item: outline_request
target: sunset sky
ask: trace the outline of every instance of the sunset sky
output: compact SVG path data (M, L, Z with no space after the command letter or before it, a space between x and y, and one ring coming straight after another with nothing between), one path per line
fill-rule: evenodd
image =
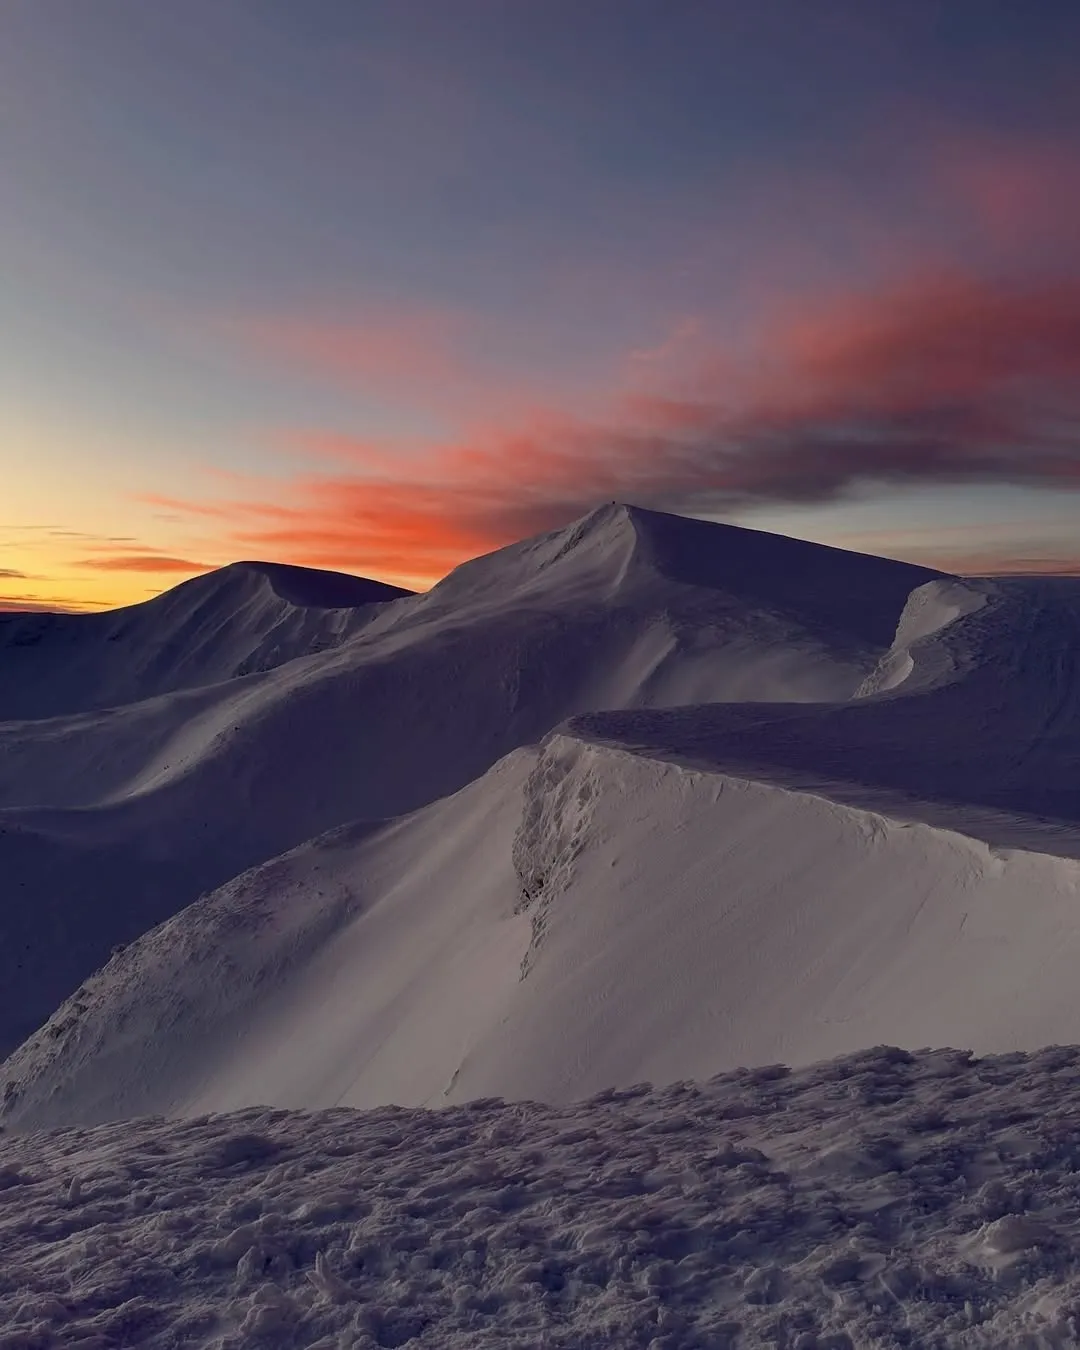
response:
M614 497L966 571L1080 571L1080 4L1050 0L230 0L4 0L0 16L0 607L92 608L138 601L208 567L251 556L345 570L422 588L467 557L568 520Z

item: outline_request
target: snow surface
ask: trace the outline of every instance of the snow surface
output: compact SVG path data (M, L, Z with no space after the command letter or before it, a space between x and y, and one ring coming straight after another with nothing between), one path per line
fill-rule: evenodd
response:
M102 801L16 808L1 817L11 890L4 960L9 1044L2 1118L21 1128L92 1123L145 1112L194 1113L265 1103L290 1107L440 1104L489 1095L566 1102L615 1084L706 1076L747 1063L806 1063L874 1043L959 1044L985 1054L1080 1038L1080 1007L1074 995L1080 874L1076 657L1080 585L1068 581L922 582L894 618L895 641L832 701L731 703L584 713L530 747L582 695L582 678L644 704L647 679L603 627L613 594L634 596L647 629L658 621L642 594L663 594L671 612L696 614L709 585L685 589L686 560L715 529L725 549L741 545L741 531L608 508L573 527L468 565L429 595L393 603L350 644L274 671L78 719L7 725L14 762L63 764L83 792L111 773ZM756 631L755 662L806 656L816 679L825 645L788 618L786 647L760 612L721 593L731 635ZM557 633L532 665L506 636L540 631L558 616ZM739 681L744 648L715 644L715 682ZM514 651L518 723L496 701ZM112 718L140 728L119 754L101 728ZM581 606L601 626L581 653ZM856 556L850 593L870 594ZM665 685L669 694L687 667L672 662ZM164 750L152 729L180 725ZM464 664L469 642L489 659Z
M1046 1350L1080 1343L1080 1053L1075 1048L980 1060L952 1050L917 1054L879 1048L796 1072L768 1066L705 1082L604 1092L570 1108L481 1100L435 1113L389 1107L370 1112L291 1113L260 1108L180 1122L152 1119L44 1134L0 1135L0 1346L5 1350L274 1347L367 1350L384 1347L706 1350L1003 1350Z
M144 606L89 620L27 616L12 620L12 632L113 633L129 625L139 641L42 641L32 680L20 646L0 653L0 685L38 702L38 720L0 721L0 1054L16 1047L120 944L131 942L208 891L336 826L401 816L457 792L517 748L537 742L569 716L590 710L674 706L708 700L849 698L885 651L910 590L934 576L922 569L724 526L610 505L569 527L468 563L425 595L340 610L342 583L250 564L193 581ZM328 650L279 659L325 640ZM355 600L369 596L368 583L356 582Z

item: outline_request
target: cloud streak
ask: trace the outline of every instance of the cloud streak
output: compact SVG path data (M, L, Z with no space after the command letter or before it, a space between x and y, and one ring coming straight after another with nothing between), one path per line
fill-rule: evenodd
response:
M940 273L787 318L776 324L756 352L736 368L727 360L702 360L663 390L618 392L608 399L609 415L590 420L551 409L493 423L394 463L363 440L331 433L334 459L351 461L347 472L300 472L284 494L237 502L155 502L214 520L237 545L316 566L343 566L414 582L434 579L465 558L573 517L610 498L733 515L756 505L836 502L863 485L994 484L1080 489L1080 282L1011 284Z
M196 574L211 570L214 565L168 555L137 553L117 553L81 559L74 565L84 568L107 572L164 573Z
M76 601L66 597L44 597L20 594L0 593L0 614L39 613L79 613L91 609L107 608L106 602L86 601Z

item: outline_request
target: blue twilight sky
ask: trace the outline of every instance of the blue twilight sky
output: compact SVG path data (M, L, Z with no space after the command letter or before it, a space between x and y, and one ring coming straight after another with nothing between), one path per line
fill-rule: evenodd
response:
M969 570L1080 567L1080 516L1080 8L1074 3L892 0L382 0L7 0L0 12L0 436L5 488L0 517L0 604L91 606L140 598L206 565L253 553L426 584L461 559L619 496Z

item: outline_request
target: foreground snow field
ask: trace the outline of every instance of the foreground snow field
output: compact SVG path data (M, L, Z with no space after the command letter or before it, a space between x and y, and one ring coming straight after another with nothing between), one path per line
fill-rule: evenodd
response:
M606 1092L566 1108L482 1100L436 1112L392 1108L295 1113L257 1109L178 1122L154 1119L46 1134L0 1134L0 1346L2 1350L231 1348L526 1347L679 1350L932 1350L1069 1348L1080 1339L1080 1050L1058 1049L976 1061L963 1053L876 1049L795 1072L765 1067L704 1082Z

